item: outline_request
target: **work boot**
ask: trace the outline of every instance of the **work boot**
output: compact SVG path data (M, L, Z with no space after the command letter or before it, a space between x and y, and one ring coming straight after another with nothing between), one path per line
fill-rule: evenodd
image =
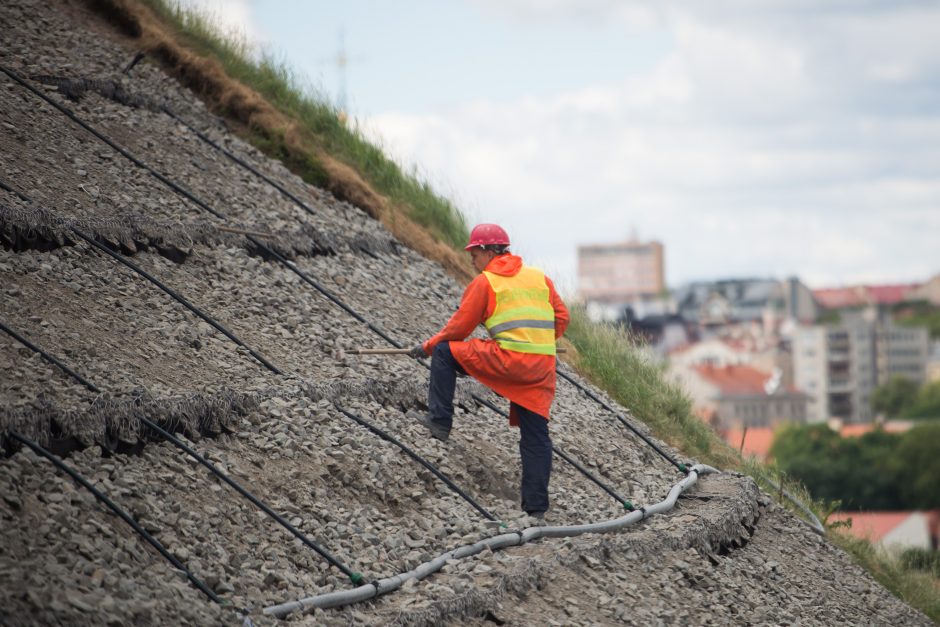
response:
M449 429L434 422L429 414L418 415L417 421L429 430L431 435L435 438L443 442L447 442L449 435Z
M531 527L539 527L546 526L545 516L545 512L535 512L531 513L528 513L520 517L516 522L516 526L521 529L525 529Z

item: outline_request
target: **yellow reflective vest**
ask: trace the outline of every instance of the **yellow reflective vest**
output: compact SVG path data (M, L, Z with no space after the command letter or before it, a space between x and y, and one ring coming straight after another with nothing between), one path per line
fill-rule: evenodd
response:
M505 276L485 271L483 272L495 294L496 305L491 316L484 322L491 337L504 349L525 353L556 355L554 311L550 299L544 273L538 269L523 265L515 276Z

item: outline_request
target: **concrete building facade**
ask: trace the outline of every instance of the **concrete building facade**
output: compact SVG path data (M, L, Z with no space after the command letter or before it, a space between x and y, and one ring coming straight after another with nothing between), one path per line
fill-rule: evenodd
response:
M578 247L578 291L580 298L586 302L607 305L625 305L644 300L660 297L665 292L664 256L664 246L658 241L642 242L630 240L623 243L582 245Z
M800 327L793 335L793 368L795 385L806 392L810 398L808 409L809 421L816 422L837 418L847 422L871 422L875 417L871 405L871 395L875 388L895 376L903 376L917 383L923 383L926 379L929 344L927 328L905 327L896 325L887 317L869 310L856 315L845 315L840 323L835 325L817 325Z

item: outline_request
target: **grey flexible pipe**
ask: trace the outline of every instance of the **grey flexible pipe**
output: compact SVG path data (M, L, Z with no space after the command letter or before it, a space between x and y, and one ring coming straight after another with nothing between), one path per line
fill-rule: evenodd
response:
M688 475L681 481L673 486L664 500L648 507L638 509L624 516L602 522L568 526L531 527L520 531L506 533L454 549L418 566L410 571L369 583L353 589L327 593L263 608L263 614L283 618L293 612L317 608L323 609L342 606L370 599L395 590L411 579L420 580L440 570L449 560L465 558L479 553L487 549L494 550L520 545L544 537L572 537L588 533L608 533L638 522L654 514L667 511L673 507L680 494L695 483L700 475L720 472L708 465L698 464L690 469Z
M792 503L809 518L809 522L805 522L813 531L822 536L826 535L825 527L818 518L807 506L779 484L768 477L764 476L762 478Z

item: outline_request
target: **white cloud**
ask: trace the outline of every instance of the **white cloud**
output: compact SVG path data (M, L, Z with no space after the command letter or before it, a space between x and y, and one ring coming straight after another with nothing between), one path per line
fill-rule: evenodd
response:
M570 19L586 23L611 20L615 20L629 26L639 28L649 28L659 26L664 18L661 5L654 0L634 0L630 1L612 0L474 0L474 3L496 14L509 17L520 22L539 20Z
M421 162L468 200L479 218L503 222L537 264L557 266L564 282L573 283L576 244L625 239L634 227L642 237L665 241L667 274L672 283L719 276L798 275L815 284L856 280L919 281L940 270L935 234L940 231L940 39L928 34L940 32L940 6L911 3L892 9L837 3L822 11L815 3L728 3L675 3L662 12L676 43L671 53L650 69L618 84L602 84L544 99L501 103L482 100L429 116L379 115L368 121L406 161ZM501 2L502 11L526 12L542 2ZM589 12L614 11L617 3L598 0L589 4ZM558 0L549 4L554 11L569 10L574 4Z

